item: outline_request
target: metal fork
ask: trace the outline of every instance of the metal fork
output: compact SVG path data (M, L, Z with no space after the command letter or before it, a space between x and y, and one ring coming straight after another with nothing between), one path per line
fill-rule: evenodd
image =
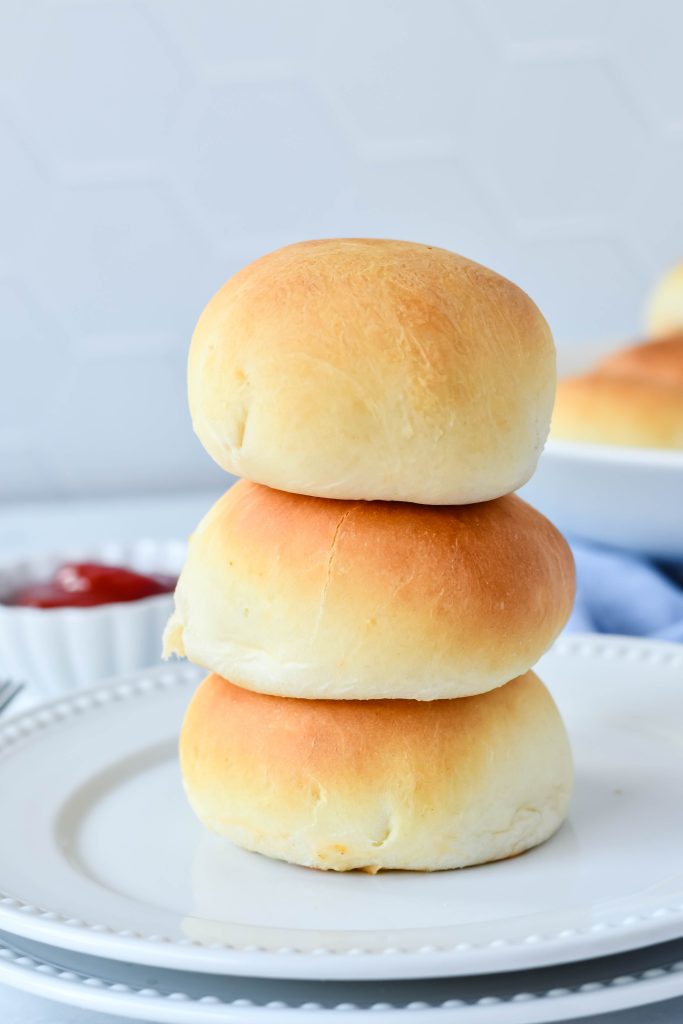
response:
M10 680L0 681L0 715L5 710L14 699L24 688L25 684L14 682Z

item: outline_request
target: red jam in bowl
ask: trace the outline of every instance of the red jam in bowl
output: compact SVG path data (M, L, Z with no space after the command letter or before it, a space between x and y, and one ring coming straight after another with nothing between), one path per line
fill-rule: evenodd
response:
M175 577L160 574L144 575L124 568L94 563L69 563L60 567L50 581L27 585L11 596L7 603L11 605L48 609L67 607L86 607L133 601L173 591L177 582Z

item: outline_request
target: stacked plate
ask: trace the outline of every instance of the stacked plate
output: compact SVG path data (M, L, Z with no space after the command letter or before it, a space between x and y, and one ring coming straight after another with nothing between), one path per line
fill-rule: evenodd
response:
M139 673L42 706L0 725L0 981L77 1006L158 1022L326 1022L342 1011L378 1024L399 1019L516 1024L579 1018L683 995L683 819L679 812L683 775L680 722L683 718L683 648L645 641L589 636L561 640L540 666L570 730L577 769L576 793L569 821L550 842L516 859L462 871L427 874L334 875L297 868L241 851L203 833L186 806L176 762L176 739L181 719L199 673L184 664Z

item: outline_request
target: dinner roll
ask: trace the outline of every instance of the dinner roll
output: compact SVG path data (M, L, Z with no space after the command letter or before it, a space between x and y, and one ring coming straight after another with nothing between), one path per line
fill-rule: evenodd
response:
M287 491L332 498L401 500L435 504L460 504L486 500L515 490L531 477L547 435L555 390L555 354L551 333L539 310L525 293L495 272L443 249L413 243L375 239L334 239L293 244L256 260L231 278L207 305L194 332L189 359L189 401L195 433L218 464L234 474Z
M654 336L664 336L677 331L683 330L683 264L678 264L663 276L653 292L650 300L647 318L647 325L650 333Z
M553 438L573 441L646 448L683 449L683 387L659 384L650 379L616 373L612 374L599 372L561 380L559 385L551 432Z
M243 481L228 491L205 517L193 536L175 594L176 608L165 633L165 654L177 653L247 688L282 696L338 699L407 698L425 700L466 696L497 687L530 668L553 641L569 616L575 590L572 554L560 533L539 513L514 495L472 506L426 506L404 503L335 501L291 494Z
M571 753L562 721L549 692L531 671L496 690L475 697L429 702L404 701L306 701L255 694L212 674L199 687L188 709L180 739L181 766L188 798L199 819L213 831L250 850L306 866L332 870L402 869L428 871L455 868L513 856L545 840L558 828L566 812L572 784Z
M657 341L649 341L618 350L607 357L598 365L597 372L614 376L625 376L662 385L683 388L683 332Z

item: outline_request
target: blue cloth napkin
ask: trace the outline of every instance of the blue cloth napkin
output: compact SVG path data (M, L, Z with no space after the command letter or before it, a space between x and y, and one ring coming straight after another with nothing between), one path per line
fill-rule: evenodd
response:
M568 632L587 631L659 638L664 640L683 642L683 567L664 566L630 554L590 545L574 540L572 546L577 568L577 596L574 610L567 626Z

